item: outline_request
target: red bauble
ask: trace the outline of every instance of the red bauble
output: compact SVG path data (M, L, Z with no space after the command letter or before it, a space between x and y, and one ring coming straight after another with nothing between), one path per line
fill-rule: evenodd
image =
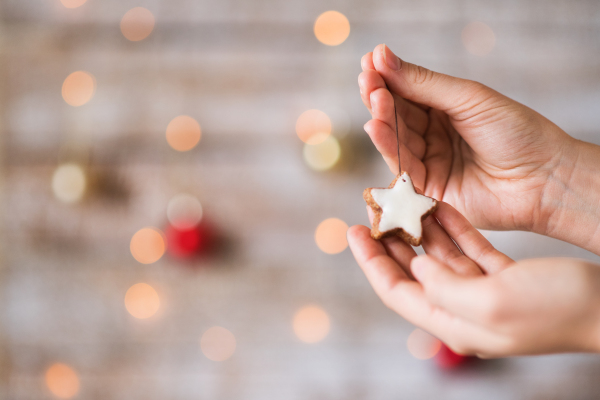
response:
M454 352L448 347L443 343L439 351L435 357L435 361L438 366L444 369L451 369L459 366L463 364L473 358L473 357L461 355Z
M215 234L211 226L204 222L196 226L189 228L177 228L169 224L165 231L167 243L167 252L172 256L179 259L189 259L208 252L213 247Z

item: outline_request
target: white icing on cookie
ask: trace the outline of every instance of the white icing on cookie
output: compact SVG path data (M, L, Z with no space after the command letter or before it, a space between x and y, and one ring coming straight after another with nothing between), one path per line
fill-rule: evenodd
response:
M420 238L422 234L422 224L421 217L437 204L433 199L416 193L410 177L405 171L397 180L393 188L383 189L371 189L371 194L376 203L381 207L382 211L381 218L379 224L379 231L384 232L397 228L401 228L416 239Z

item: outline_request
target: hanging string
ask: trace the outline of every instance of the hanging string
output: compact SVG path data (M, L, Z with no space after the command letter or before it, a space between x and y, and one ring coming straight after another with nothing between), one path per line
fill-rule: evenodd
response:
M400 143L399 138L398 121L396 105L395 100L394 101L394 107L395 125L397 144L397 149L398 169L399 176L402 172L400 158Z

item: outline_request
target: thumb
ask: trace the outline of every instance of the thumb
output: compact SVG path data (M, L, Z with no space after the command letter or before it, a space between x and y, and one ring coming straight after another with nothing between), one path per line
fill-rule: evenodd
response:
M373 61L375 68L384 79L391 91L409 100L446 112L451 118L461 120L467 119L479 111L475 110L478 105L497 96L504 97L489 87L477 82L454 77L432 71L420 66L403 61L392 52L384 43L376 47L373 53Z
M457 274L449 267L429 255L423 255L411 259L411 271L423 288L429 302L453 314L472 320L479 320L485 311L482 305L486 304L491 291L486 288L486 277L465 277Z

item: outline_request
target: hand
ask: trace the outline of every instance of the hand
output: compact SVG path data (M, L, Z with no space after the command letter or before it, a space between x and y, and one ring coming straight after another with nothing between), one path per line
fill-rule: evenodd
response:
M479 83L440 74L400 60L384 45L378 45L373 52L365 55L361 62L363 70L359 77L361 96L373 119L365 124L365 129L394 174L398 172L397 149L394 116L394 101L397 107L402 169L410 173L416 186L428 196L450 203L479 228L502 230L527 230L549 235L584 246L591 233L585 232L573 239L565 228L552 225L565 219L559 210L578 158L577 142L549 120L525 106Z
M348 232L350 248L374 289L385 304L412 323L432 333L457 353L489 357L580 351L600 351L600 267L584 261L569 259L534 259L515 262L494 248L464 217L448 204L440 202L440 208L424 222L423 247L427 255L417 256L412 247L395 237L378 241L371 239L368 227L354 226Z

